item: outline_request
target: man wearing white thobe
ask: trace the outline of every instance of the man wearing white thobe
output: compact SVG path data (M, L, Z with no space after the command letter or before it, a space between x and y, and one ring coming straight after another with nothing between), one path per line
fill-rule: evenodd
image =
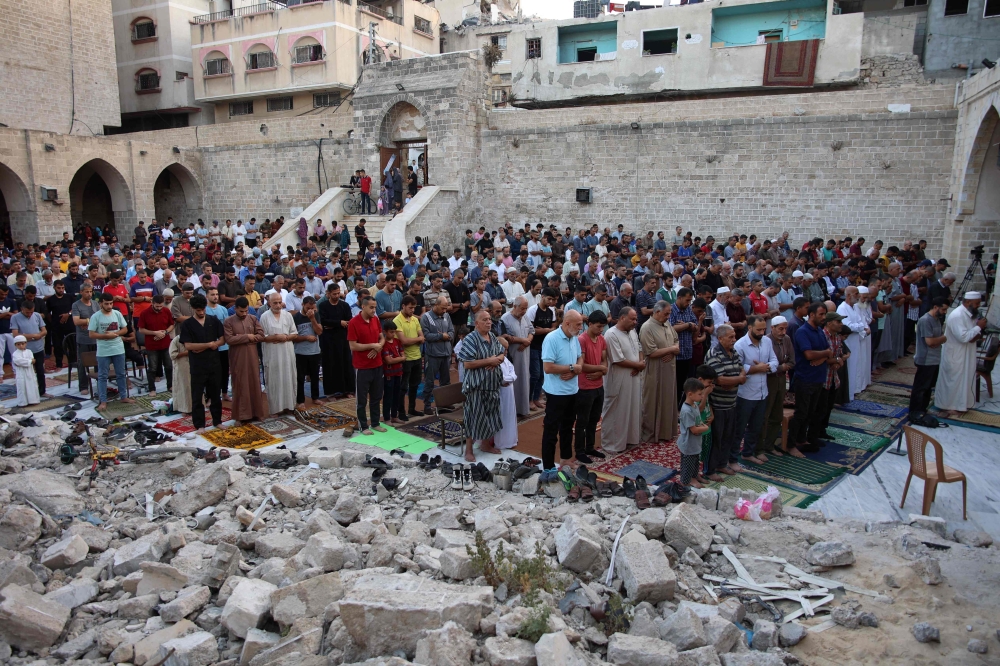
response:
M859 313L870 333L861 340L861 345L858 371L861 381L862 390L871 384L872 356L872 337L871 333L873 317L870 302L870 293L868 287L862 285L858 287L859 295L859 301L854 307Z
M964 293L962 305L951 311L946 318L945 333L947 341L942 348L940 370L935 390L934 403L940 410L964 412L973 407L975 403L973 388L976 374L976 351L977 343L986 324L986 320L982 318L976 319L981 300L980 292L969 292Z
M271 293L268 298L269 310L262 314L260 322L265 334L263 345L263 358L265 387L270 413L274 414L294 409L296 404L296 387L295 383L297 375L293 340L299 335L292 315L282 309L283 303L279 293Z
M847 326L851 332L846 341L847 347L852 351L847 360L849 400L853 400L857 394L864 390L865 384L862 375L863 354L861 352L861 348L870 331L857 307L859 296L858 287L850 286L845 289L845 300L838 306L837 311L843 318L842 325Z

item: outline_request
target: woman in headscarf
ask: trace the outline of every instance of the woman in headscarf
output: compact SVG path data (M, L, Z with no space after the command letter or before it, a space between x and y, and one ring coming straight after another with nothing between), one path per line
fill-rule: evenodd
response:
M308 231L308 225L305 217L300 217L298 224L297 234L299 238L300 245L303 247L307 247Z

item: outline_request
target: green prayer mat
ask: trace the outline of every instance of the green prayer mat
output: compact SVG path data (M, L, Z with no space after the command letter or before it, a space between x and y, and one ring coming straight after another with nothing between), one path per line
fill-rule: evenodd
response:
M10 414L24 414L39 413L73 404L87 402L87 398L80 397L67 394L53 397L43 400L37 404L20 407L15 407L10 410Z
M826 483L845 473L845 469L807 458L799 458L788 455L781 456L771 455L766 463L760 465L743 460L739 463L752 475L766 474L766 478L774 477L787 479L798 484L817 485Z
M830 440L843 446L860 449L867 451L875 451L880 449L890 443L890 438L876 434L838 428L831 426L826 431L832 436Z
M834 409L830 417L830 425L839 425L866 431L866 432L891 436L898 428L901 419L895 418L880 417Z
M435 443L426 439L405 433L383 423L381 425L388 430L384 433L372 430L373 435L364 435L359 432L349 440L354 443L374 446L389 451L400 449L407 453L418 454L435 447Z
M152 396L139 396L134 398L135 402L131 404L122 402L121 400L115 400L107 402L107 408L103 410L97 410L100 415L107 419L112 420L118 418L123 418L156 411L150 402L153 400L169 400L172 393L165 392Z
M806 508L819 499L819 495L807 493L773 481L763 481L741 474L727 476L723 482L710 483L707 487L715 489L722 487L752 491L760 494L766 491L768 486L773 486L779 491L782 507Z

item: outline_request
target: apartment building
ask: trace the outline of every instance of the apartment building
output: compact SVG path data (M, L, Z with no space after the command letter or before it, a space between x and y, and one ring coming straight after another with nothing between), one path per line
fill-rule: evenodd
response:
M421 57L439 54L439 14L433 5L414 0L290 0L287 5L273 0L248 0L259 3L225 7L191 19L190 30L194 77L194 95L197 103L215 105L215 121L257 120L314 113L338 107L357 83L364 63Z

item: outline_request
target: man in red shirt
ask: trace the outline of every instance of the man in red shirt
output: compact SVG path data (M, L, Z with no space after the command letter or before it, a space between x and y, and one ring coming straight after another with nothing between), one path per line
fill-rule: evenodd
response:
M603 332L607 324L607 317L602 310L594 310L587 319L587 329L578 338L583 357L582 371L578 379L578 390L575 401L577 414L575 438L575 457L578 462L584 464L591 464L594 458L602 459L606 456L596 448L596 429L600 419L604 402L603 378L609 369L607 347Z
M138 318L138 331L145 336L145 344L148 360L147 367L148 387L151 395L155 395L156 391L155 383L157 375L161 372L166 377L167 392L172 391L172 377L173 373L172 364L168 351L171 341L171 335L174 330L174 319L169 309L164 306L165 298L161 295L153 295L151 304L147 309L143 310Z
M765 316L768 312L768 302L764 293L764 286L762 280L754 280L751 285L751 291L749 298L752 308L753 314Z
M360 172L361 176L360 180L361 200L361 214L365 214L369 215L373 214L372 205L370 194L372 181L371 177L367 176L366 172L362 169Z
M113 271L110 275L110 280L104 288L103 293L110 293L114 298L114 308L118 310L124 316L127 322L129 319L129 304L131 301L129 290L122 282L122 275L121 271Z
M382 398L384 383L381 352L386 340L379 319L376 315L376 302L374 298L365 297L360 300L360 313L350 320L347 331L347 337L352 354L352 363L356 371L357 416L362 434L373 435L372 431L387 432L380 424L380 402ZM368 419L366 415L366 402L371 416L372 430L368 429Z

